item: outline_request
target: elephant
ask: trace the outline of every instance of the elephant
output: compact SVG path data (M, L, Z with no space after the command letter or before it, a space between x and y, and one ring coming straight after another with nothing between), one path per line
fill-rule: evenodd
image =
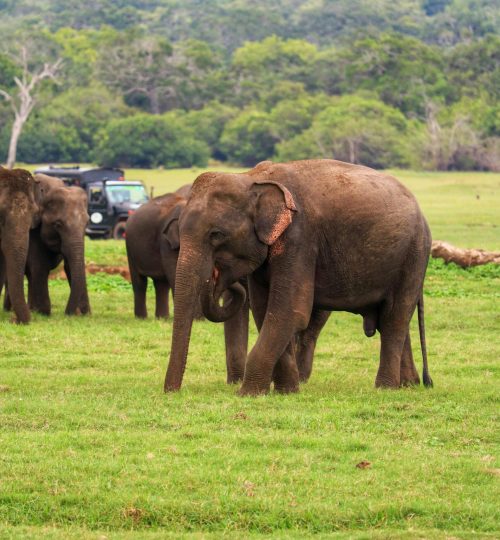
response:
M38 206L35 200L35 189L36 181L28 171L21 169L10 170L0 167L0 293L7 280L9 284L12 306L18 323L28 323L31 317L29 308L26 302L24 291L24 271L28 252L30 227L37 224L38 216Z
M129 219L127 223L126 246L130 273L134 294L134 313L137 318L147 318L146 300L147 278L151 278L154 284L156 305L155 314L156 318L169 318L168 294L170 289L175 290L175 280L177 261L179 253L179 232L178 223L179 217L186 204L191 188L191 183L180 188L174 193L169 193L155 198L140 207ZM247 301L235 315L224 322L224 329L226 352L227 382L232 383L240 381L243 376L248 344L249 307ZM308 380L317 338L330 313L322 312L328 315L317 325L297 335L297 358L302 381ZM201 318L201 307L196 307L194 318ZM246 288L246 280L241 284Z
M67 187L62 180L42 174L36 174L37 186L35 190L35 197L39 207L40 223L30 231L29 248L25 271L28 281L28 298L31 310L50 316L51 306L48 284L50 271L64 261L64 267L71 290L65 311L66 315L87 314L91 311L87 289L85 268L84 249L85 230L89 217L87 211L87 196L84 190L79 187ZM4 308L9 309L9 299L6 294Z
M175 290L175 278L179 247L178 218L184 207L191 188L191 184L182 187L175 192L156 197L140 207L128 220L125 241L134 296L134 313L137 318L147 318L146 297L147 279L151 278L154 284L156 305L155 314L157 318L169 318L168 294L170 289ZM235 315L225 322L227 383L239 382L243 376L248 344L248 302ZM195 318L201 318L201 307L196 312Z
M174 289L176 268L179 246L177 220L186 203L187 196L191 185L180 187L181 192L170 193L156 197L140 207L127 221L126 246L129 267L134 294L134 313L137 318L147 318L146 296L147 282L148 277L152 279L155 288L156 306L155 314L157 318L169 318L168 294L170 289Z
M204 315L210 320L228 320L245 302L245 295L237 281L246 275L248 280L251 307L259 332L257 341L247 357L240 395L256 395L269 392L272 381L277 392L296 392L299 387L299 375L293 352L295 335L306 329L318 311L345 311L361 315L366 336L373 336L378 329L381 338L380 357L375 386L391 388L421 383L412 356L409 328L410 321L417 306L423 358L423 381L425 386L432 386L427 363L423 298L423 284L431 247L430 230L414 196L394 177L367 167L328 159L317 159L283 163L263 162L246 172L237 174L211 172L200 175L194 182L189 199L179 219L180 250L176 272L175 311L170 358L164 385L165 392L180 389L185 368L196 297L200 296ZM224 304L220 304L221 295L227 295Z

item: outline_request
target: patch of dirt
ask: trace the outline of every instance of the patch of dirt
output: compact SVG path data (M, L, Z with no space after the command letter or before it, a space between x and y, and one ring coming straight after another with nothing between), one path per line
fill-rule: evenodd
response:
M127 266L100 265L93 263L88 263L86 266L86 273L89 274L104 273L110 275L119 275L125 279L126 281L131 282L130 272ZM62 267L49 275L49 279L67 279L66 273Z
M0 385L0 393L7 392L11 391L10 390L10 387L6 385Z
M254 492L255 484L247 480L243 482L243 488L245 492L246 496L250 497L254 497L255 495L255 490Z
M86 265L86 270L88 274L105 273L111 275L120 275L129 282L131 282L130 272L128 266L113 266L99 265L91 263Z
M138 523L144 515L145 513L144 511L138 508L134 507L129 507L125 509L124 508L123 513L124 517L129 518L130 518L136 523Z
M356 468L363 469L367 469L371 467L371 462L367 461L362 461L357 464L356 463Z
M237 413L232 417L236 420L247 420L248 418L248 416L242 411L241 411Z

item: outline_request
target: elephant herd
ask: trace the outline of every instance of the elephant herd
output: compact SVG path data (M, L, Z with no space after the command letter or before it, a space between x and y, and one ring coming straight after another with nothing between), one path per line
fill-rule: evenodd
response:
M277 392L293 392L310 376L316 340L332 311L346 311L361 315L365 336L372 337L378 329L381 338L380 359L375 386L393 388L421 383L413 360L410 337L410 321L417 307L422 352L424 385L432 386L427 364L423 304L423 283L430 252L431 238L428 225L413 195L396 178L363 166L323 159L283 163L263 162L243 174L206 172L176 192L156 197L138 209L127 223L126 245L134 296L134 316L147 318L146 293L148 277L153 280L156 302L155 317L169 317L168 294L172 289L175 309L170 357L164 385L165 392L180 389L185 369L193 321L202 316L213 322L224 322L228 382L242 381L240 395L267 394L272 384ZM66 314L90 312L84 272L84 230L88 219L84 190L65 187L61 181L23 171L0 169L0 288L7 280L6 308L11 306L20 322L29 321L29 309L24 300L23 275L28 277L28 307L49 315L48 273L63 260L71 288ZM247 356L249 315L250 310L258 330L257 341Z

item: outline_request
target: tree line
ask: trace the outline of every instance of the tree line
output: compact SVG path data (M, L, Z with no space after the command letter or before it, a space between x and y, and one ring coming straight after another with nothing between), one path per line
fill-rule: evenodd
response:
M382 2L381 14L368 9L368 2L351 2L354 15L349 18L343 1L310 3L284 0L264 25L272 34L248 41L225 43L223 37L211 36L200 15L182 23L182 18L197 2L181 4L159 0L151 3L150 25L137 25L139 9L134 2L111 2L108 7L123 14L126 7L135 10L135 22L103 26L77 23L75 17L93 6L91 1L78 8L62 10L62 21L72 25L32 32L24 23L4 30L10 37L0 45L0 156L7 156L17 116L28 86L32 83L28 113L17 141L17 160L24 162L96 162L103 165L142 167L170 167L203 166L211 159L250 166L264 159L288 160L326 156L376 167L500 170L500 39L484 16L492 3L465 1L430 0L417 4L426 24L414 16L412 25L396 8L391 19L388 3ZM173 40L160 31L159 21L166 13L175 12L182 39ZM235 15L236 3L217 0L206 17ZM327 21L345 24L337 39L325 37ZM299 14L310 22L302 28L304 37L296 37ZM315 5L323 5L324 20L311 14ZM367 27L362 31L353 24L357 8L360 21ZM7 10L13 18L19 6L31 4L26 0ZM207 41L191 37L196 27ZM428 40L430 20L437 32ZM286 19L290 21L288 35L283 30ZM256 12L264 8L264 2L256 2ZM245 21L245 9L237 15ZM449 25L456 33L444 32ZM285 12L292 4L297 10ZM233 10L220 11L226 5Z

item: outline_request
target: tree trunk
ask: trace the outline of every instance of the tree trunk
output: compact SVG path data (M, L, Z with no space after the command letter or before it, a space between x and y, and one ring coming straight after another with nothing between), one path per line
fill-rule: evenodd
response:
M7 162L7 168L11 169L15 166L17 151L17 146L20 135L25 121L20 115L16 115L12 128L11 132L11 136L9 146Z
M444 259L446 263L452 262L464 268L491 263L500 264L500 252L488 252L481 249L461 249L445 242L437 241L433 241L431 251L432 257Z

